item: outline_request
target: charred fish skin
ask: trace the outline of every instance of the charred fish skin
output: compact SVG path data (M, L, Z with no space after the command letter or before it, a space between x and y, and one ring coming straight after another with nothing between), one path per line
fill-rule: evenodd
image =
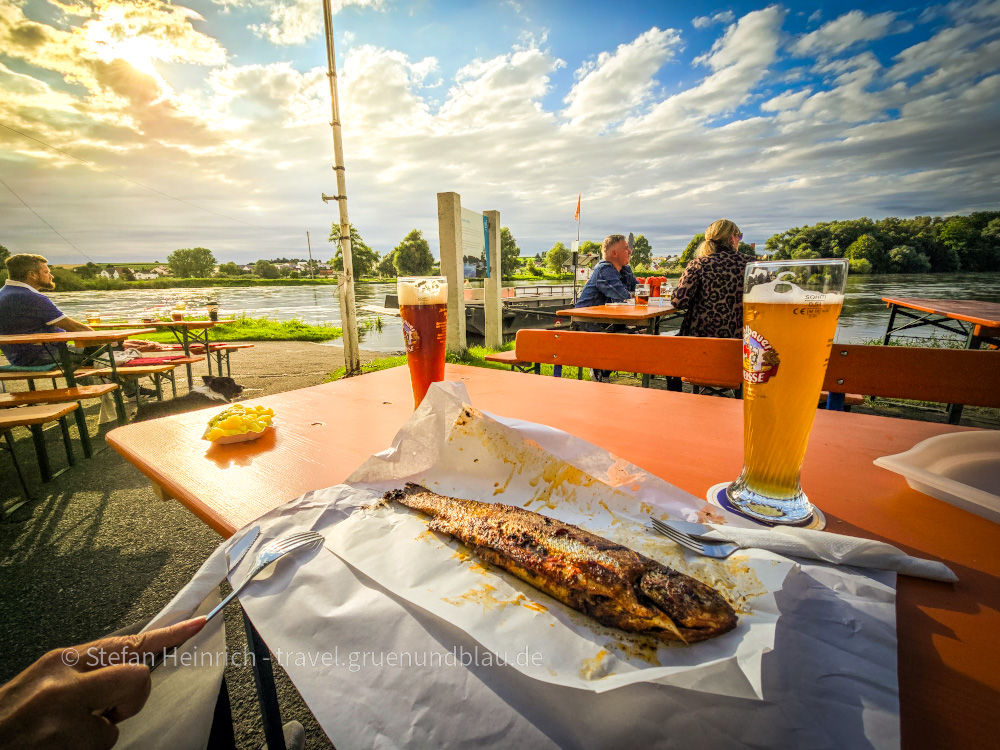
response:
M705 584L623 546L561 521L518 507L441 496L419 485L408 483L404 489L388 491L383 498L431 515L430 529L449 534L464 542L478 557L510 573L604 625L631 632L647 633L665 640L692 643L721 635L737 626L736 612L717 591Z

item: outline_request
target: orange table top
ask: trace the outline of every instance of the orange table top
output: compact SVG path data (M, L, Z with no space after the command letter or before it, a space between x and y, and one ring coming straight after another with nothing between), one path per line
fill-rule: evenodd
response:
M133 336L154 332L155 328L143 327L125 330L103 331L56 332L48 333L5 335L0 335L0 344L36 344L73 342L83 344L96 344L124 340Z
M657 298L651 298L650 305L644 306L630 304L615 304L564 309L557 312L557 316L615 321L632 322L643 321L681 311L668 304L659 306L653 300Z
M898 298L884 297L881 299L889 305L895 305L920 311L937 314L947 317L989 327L1000 327L1000 303L970 300L933 299L919 298Z
M151 329L164 328L210 328L223 323L233 321L211 321L205 320L197 321L193 320L171 321L164 321L159 320L151 322L138 324ZM133 323L98 323L90 326L96 330L109 330L137 325Z
M829 531L888 541L910 553L947 562L961 579L955 586L901 576L898 581L897 626L903 748L977 746L1000 731L1000 652L995 643L1000 624L1000 526L910 489L902 477L872 465L873 458L906 450L927 437L968 428L848 413L818 411L803 470L803 484L812 501L826 512ZM408 371L401 367L245 402L273 407L276 429L254 443L214 447L199 438L213 409L128 425L109 432L107 441L148 477L226 537L272 508L305 492L341 482L372 453L385 449L413 411ZM736 477L742 465L742 401L453 365L446 365L446 379L464 382L476 407L506 416L543 423L580 436L700 497L715 483ZM641 414L654 428L637 431L632 415ZM620 419L599 418L608 414L623 415Z

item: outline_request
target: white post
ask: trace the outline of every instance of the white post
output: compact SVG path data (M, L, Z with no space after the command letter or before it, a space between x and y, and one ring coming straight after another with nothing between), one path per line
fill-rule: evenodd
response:
M447 278L448 289L447 338L447 351L457 354L464 354L467 348L466 326L464 296L464 267L462 249L462 228L460 195L454 192L438 193L438 212L441 274Z
M502 275L500 245L500 215L498 210L483 212L489 222L488 242L486 250L488 257L491 274L485 281L484 303L485 307L485 346L494 349L499 349L503 342L502 299L501 295L502 283Z

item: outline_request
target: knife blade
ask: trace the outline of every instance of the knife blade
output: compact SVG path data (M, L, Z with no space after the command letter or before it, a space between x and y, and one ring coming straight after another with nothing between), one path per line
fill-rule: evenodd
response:
M253 545L260 533L260 526L255 526L250 529L226 551L227 570L230 574L236 566L237 566Z

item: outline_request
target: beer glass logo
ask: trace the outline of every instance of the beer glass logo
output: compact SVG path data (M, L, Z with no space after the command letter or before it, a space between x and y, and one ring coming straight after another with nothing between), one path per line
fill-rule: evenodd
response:
M776 374L780 361L777 351L771 345L769 341L748 326L745 326L743 341L743 377L746 382L754 384L765 383Z
M404 319L403 324L403 333L406 351L413 353L419 344L420 338L419 334L415 327Z

